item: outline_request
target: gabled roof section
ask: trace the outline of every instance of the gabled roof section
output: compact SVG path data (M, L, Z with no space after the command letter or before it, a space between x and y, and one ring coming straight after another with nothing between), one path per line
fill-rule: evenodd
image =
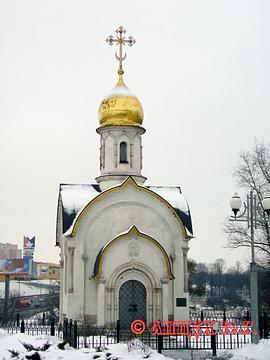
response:
M62 200L63 234L70 228L78 213L94 198L101 193L99 185L83 184L60 184L60 195Z
M193 230L191 216L189 207L188 203L186 199L183 195L180 187L174 187L154 186L145 186L162 197L173 207L183 222L190 235L193 235Z
M60 194L62 202L62 212L63 234L68 233L70 234L73 227L79 215L88 204L98 196L101 195L101 190L98 184L60 184ZM113 188L106 190L102 194L107 192L114 191L131 181L139 188L145 189L145 191L151 192L157 194L157 196L162 198L174 211L184 225L188 237L193 237L193 230L190 212L188 204L184 196L182 195L180 187L167 187L157 186L159 187L151 186L143 187L137 185L135 181L131 178L127 178L123 183Z
M92 274L90 278L93 278L97 276L101 271L104 258L105 257L107 252L111 246L119 240L123 238L124 237L129 236L133 234L142 238L146 239L156 246L164 257L166 263L167 273L170 280L174 279L174 276L172 272L171 262L169 257L166 251L160 243L150 236L146 234L139 231L136 226L132 226L128 231L121 234L120 234L106 244L106 245L101 248L97 256L95 261L93 274Z

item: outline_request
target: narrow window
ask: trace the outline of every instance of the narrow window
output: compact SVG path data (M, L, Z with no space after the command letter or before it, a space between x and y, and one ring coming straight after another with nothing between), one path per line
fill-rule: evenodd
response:
M121 142L120 145L120 163L128 163L127 156L127 146L126 142Z

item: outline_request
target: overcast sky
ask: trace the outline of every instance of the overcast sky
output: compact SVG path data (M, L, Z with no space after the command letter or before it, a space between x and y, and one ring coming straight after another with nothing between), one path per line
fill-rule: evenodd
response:
M23 235L37 237L35 260L58 261L59 257L55 242L55 218L59 183L94 183L99 173L99 135L94 131L98 126L97 112L101 100L115 84L117 67L113 49L103 40L122 24L137 41L133 48L127 48L128 54L124 64L126 84L140 100L144 108L146 133L143 137L143 175L148 178L147 185L180 185L189 202L192 215L195 238L190 243L189 255L197 261L212 262L218 257L224 257L230 267L238 260L248 262L250 252L224 249L226 238L222 231L222 223L230 211L228 202L236 187L232 174L241 149L251 149L255 138L269 140L270 90L270 36L270 1L230 0L119 1L61 0L0 0L0 153L1 175L0 181L1 241L22 244Z

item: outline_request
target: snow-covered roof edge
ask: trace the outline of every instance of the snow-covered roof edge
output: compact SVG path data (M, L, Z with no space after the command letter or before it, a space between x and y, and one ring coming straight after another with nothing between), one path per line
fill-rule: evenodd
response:
M70 236L72 232L74 224L82 211L88 203L101 193L101 191L98 184L60 184L59 191L62 199L63 235L66 236ZM145 186L147 188L163 198L173 207L182 221L187 231L187 234L189 238L193 237L193 231L190 211L188 203L186 199L183 195L180 187ZM113 187L119 187L119 184Z

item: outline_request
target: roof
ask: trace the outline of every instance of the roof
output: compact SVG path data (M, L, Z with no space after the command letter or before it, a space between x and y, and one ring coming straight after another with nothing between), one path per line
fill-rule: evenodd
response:
M191 216L189 207L188 203L186 199L183 195L180 187L175 187L153 186L145 186L148 188L159 195L167 201L175 210L182 221L187 230L190 235L193 235L193 230Z
M62 201L62 213L63 233L66 233L71 227L78 213L93 199L101 193L100 185L94 184L60 184L60 193ZM189 235L192 236L193 232L191 216L187 201L181 192L181 187L150 186L145 187L156 193L163 198L173 207L186 228Z

